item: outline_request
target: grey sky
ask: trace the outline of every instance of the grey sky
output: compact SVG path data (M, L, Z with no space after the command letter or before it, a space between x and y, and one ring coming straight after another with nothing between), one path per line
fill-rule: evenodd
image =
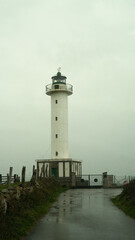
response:
M69 99L69 151L70 157L83 160L83 173L101 173L104 171L118 175L130 175L135 174L135 71L134 65L135 61L135 0L56 0L0 0L0 87L1 91L0 98L0 163L1 168L0 173L7 173L9 166L14 166L14 172L20 173L20 169L23 165L27 165L27 173L30 174L32 166L37 158L50 158L50 98L44 94L45 85L51 83L51 76L55 74L60 65L62 68L62 73L67 76L67 81L74 86L74 93Z

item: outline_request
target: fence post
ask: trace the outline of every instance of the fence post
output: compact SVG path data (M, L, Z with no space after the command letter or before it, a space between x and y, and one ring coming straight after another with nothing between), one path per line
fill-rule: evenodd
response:
M88 186L90 186L90 175L88 175Z
M35 169L35 165L33 165L33 172L31 180L32 183L35 183L37 174L37 170Z
M10 167L8 179L8 188L12 187L11 186L11 181L13 168L14 167Z
M43 163L43 178L45 178L45 163Z
M37 163L37 180L39 177L39 163Z
M26 167L24 166L23 165L22 172L22 184L24 187L25 179Z
M46 165L46 167L45 172L47 178L48 176L48 165Z
M33 165L33 176L35 172L35 165Z
M14 184L16 181L16 174L14 174Z
M2 175L0 173L0 184L2 184Z

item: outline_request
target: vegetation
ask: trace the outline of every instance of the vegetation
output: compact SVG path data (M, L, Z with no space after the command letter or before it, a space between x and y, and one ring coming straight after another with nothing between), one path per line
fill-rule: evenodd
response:
M133 218L135 218L135 180L132 180L128 185L124 186L124 188L121 194L114 198L112 200L113 203L129 216Z
M28 187L23 188L19 199L12 198L12 195L9 202L8 201L7 211L5 215L2 210L1 208L0 217L0 239L7 240L17 240L22 239L22 237L28 234L28 232L31 228L37 221L40 218L47 213L52 203L56 200L60 193L67 190L61 187L60 187L56 180L53 178L44 179L40 180L33 185Z
M8 184L1 184L0 187L0 193L3 189L7 189L8 188ZM13 188L20 185L20 182L16 182L18 183L11 183L11 187ZM25 186L30 183L27 183L29 182L25 183Z

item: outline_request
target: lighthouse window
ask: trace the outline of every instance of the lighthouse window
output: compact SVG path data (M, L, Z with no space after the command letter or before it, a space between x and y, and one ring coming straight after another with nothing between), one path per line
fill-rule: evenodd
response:
M55 89L59 89L59 85L55 85Z
M56 150L56 156L58 156L58 152Z
M58 119L58 117L55 117L56 122Z
M56 105L58 102L58 100L55 100Z
M55 138L58 138L58 134L54 135L57 137Z

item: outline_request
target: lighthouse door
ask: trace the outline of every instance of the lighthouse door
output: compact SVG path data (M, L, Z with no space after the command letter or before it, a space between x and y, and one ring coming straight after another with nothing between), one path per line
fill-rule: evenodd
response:
M58 176L58 169L56 168L52 168L52 177L53 175L56 179Z

